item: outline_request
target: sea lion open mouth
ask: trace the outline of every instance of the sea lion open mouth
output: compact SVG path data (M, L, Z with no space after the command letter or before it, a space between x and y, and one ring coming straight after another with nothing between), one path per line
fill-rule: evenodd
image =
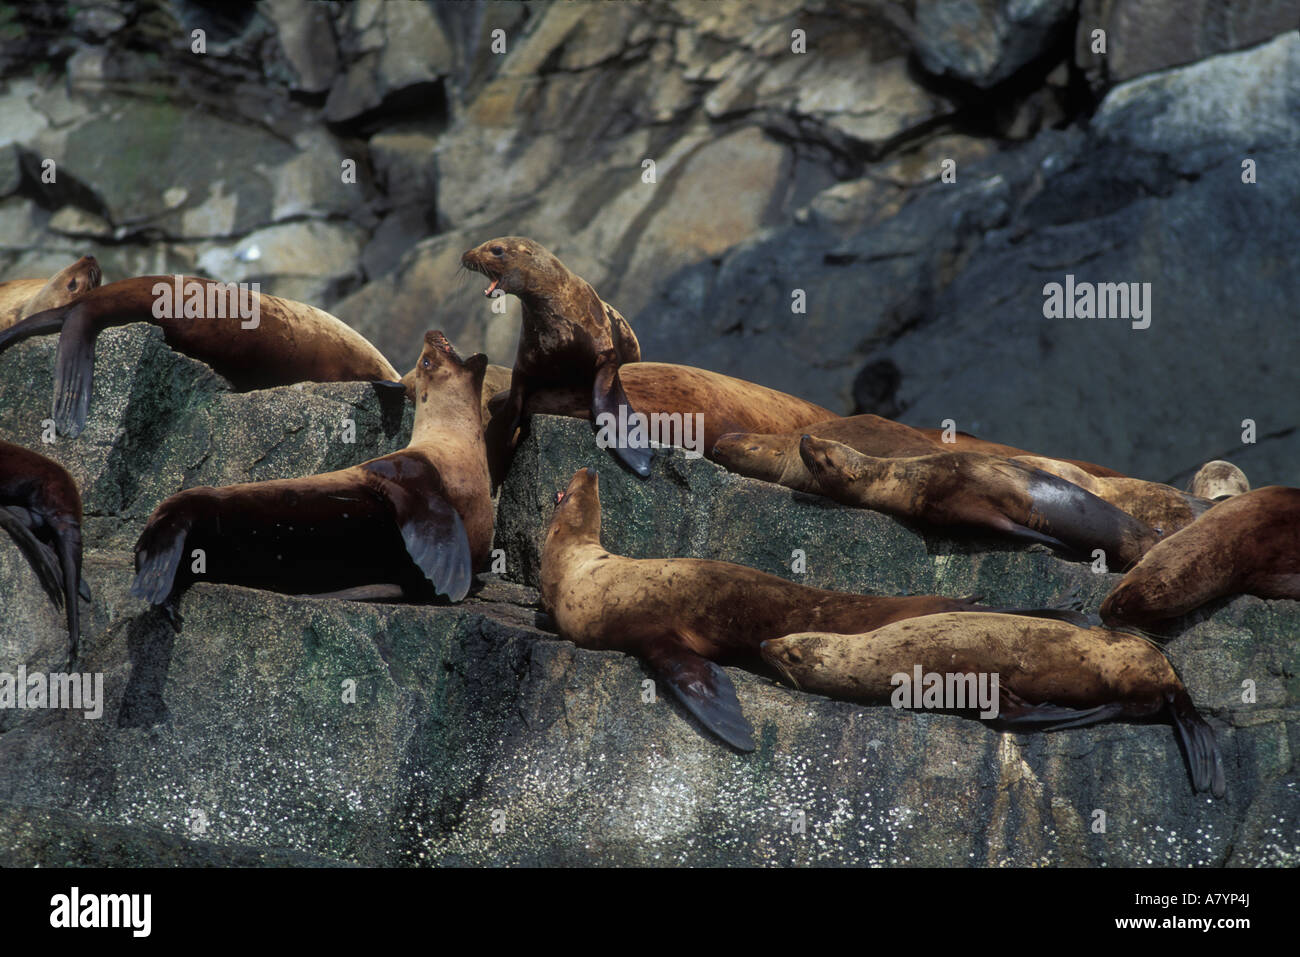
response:
M462 256L461 262L462 266L489 279L491 283L484 289L484 296L490 298L497 291L502 279L501 275L491 270L487 264L474 256L475 248L465 252Z

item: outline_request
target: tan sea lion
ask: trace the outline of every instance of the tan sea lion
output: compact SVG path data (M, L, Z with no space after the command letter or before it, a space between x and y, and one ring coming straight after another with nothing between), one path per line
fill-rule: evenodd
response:
M1194 496L1213 501L1218 501L1250 491L1250 484L1244 472L1237 466L1230 462L1222 460L1214 460L1203 465L1189 483L1188 490Z
M1039 456L1015 456L1014 460L1057 476L1080 487L1126 512L1164 535L1169 535L1189 525L1212 506L1212 502L1163 484L1125 477L1107 477L1092 475L1067 462Z
M69 634L69 667L76 665L79 649L79 596L90 602L90 591L81 575L82 555L82 505L79 491L70 474L57 462L21 446L0 440L0 525L13 539L38 576L42 586L56 606L65 608Z
M812 494L822 494L816 480L804 464L799 452L800 441L804 434L841 443L866 455L885 458L925 455L935 453L935 443L914 428L872 414L863 414L844 418L834 418L775 434L740 432L720 436L712 447L711 460L738 474L760 479Z
M1099 613L1107 625L1125 624L1147 628L1161 621L1178 617L1216 598L1245 593L1268 599L1300 599L1300 489L1269 485L1219 502L1191 525L1160 542L1148 552L1105 599Z
M503 479L517 440L517 432L528 395L547 387L577 387L586 396L594 425L602 414L631 416L633 410L620 381L619 366L640 361L640 347L630 326L619 313L600 298L590 284L570 271L559 259L535 241L522 237L499 237L464 252L461 265L491 279L484 295L500 292L520 298L522 323L509 396L500 415L489 424L488 445L494 485ZM613 448L619 458L641 477L649 476L650 447L621 443Z
M1082 628L1065 622L996 614L958 613L937 614L898 621L865 634L798 633L761 643L763 657L799 689L851 701L889 703L902 683L894 675L936 674L947 675L998 675L998 722L1013 730L1051 730L1078 727L1114 718L1145 718L1165 713L1172 721L1185 751L1195 789L1223 797L1226 790L1222 760L1212 729L1199 715L1178 675L1160 650L1142 637L1098 628ZM969 683L953 682L954 690Z
M748 567L726 562L685 558L633 559L611 554L600 545L601 515L598 475L592 468L578 471L560 496L546 533L541 566L542 607L553 617L562 636L583 648L619 650L642 658L704 725L735 748L753 750L752 729L743 714L730 679L715 662L757 664L760 642L802 630L865 632L900 619L946 611L992 611L968 600L929 595L886 597L842 593L801 585ZM1070 611L1035 610L1024 613L1082 620Z
M54 417L59 432L75 437L84 429L91 391L95 339L103 328L139 321L159 325L170 348L204 361L241 391L305 382L372 381L399 386L397 372L373 345L337 318L312 306L212 280L180 276L145 276L114 282L86 292L72 302L32 315L0 333L0 349L32 335L60 332L56 359Z
M1025 456L1036 457L1040 454L1007 445L981 439L968 433L959 431L952 433L954 442L945 442L943 438L947 430L927 428L917 430L946 451L970 451L1010 458ZM1091 475L1105 477L1125 477L1122 473L1101 465L1080 460L1070 459L1058 459L1081 469Z
M685 425L687 416L703 415L703 431L697 434L692 423L691 442L702 455L711 456L713 448L722 435L737 431L760 431L797 429L832 416L828 410L802 399L744 380L695 367L653 362L641 362L621 368L620 375L625 392L638 412L651 418L676 416ZM546 414L590 418L589 404L577 388L549 388L533 393L525 403L526 414ZM501 414L498 399L491 403L495 415ZM676 433L675 426L662 432Z
M185 490L164 500L152 514L136 547L136 574L131 593L156 605L169 605L177 592L192 580L245 584L290 593L320 593L349 589L348 598L391 594L391 587L366 591L355 586L396 586L407 596L418 597L433 589L457 602L467 594L473 573L489 556L494 526L481 417L481 385L487 358L479 353L463 361L440 332L429 332L413 380L416 414L411 440L406 449L345 469L306 477ZM196 575L191 564L194 549L203 549L206 568Z
M1064 550L1087 554L1100 547L1117 567L1126 567L1137 561L1160 537L1152 528L1081 488L1048 473L1002 457L973 452L953 452L894 459L865 456L838 442L804 436L800 445L800 456L827 496L841 503L865 507L937 526L963 526L989 529Z
M65 305L101 283L102 273L95 257L87 255L61 270L48 279L23 279L0 282L0 331L35 313Z

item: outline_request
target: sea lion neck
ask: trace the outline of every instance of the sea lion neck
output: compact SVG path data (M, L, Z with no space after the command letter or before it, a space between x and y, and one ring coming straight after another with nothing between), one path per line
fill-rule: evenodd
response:
M466 429L480 434L483 428L481 396L474 388L474 378L471 374L455 378L450 382L434 383L417 376L415 384L415 416L409 445L413 446L434 441L449 430L464 434Z

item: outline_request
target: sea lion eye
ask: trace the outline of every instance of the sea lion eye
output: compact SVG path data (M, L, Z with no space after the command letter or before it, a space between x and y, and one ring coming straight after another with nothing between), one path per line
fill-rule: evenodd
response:
M493 245L489 250L494 256L501 257L504 255L505 251L504 247L499 245Z
M431 369L432 365L430 360L426 355L421 361L422 367L426 369Z
M70 290L75 290L77 287L77 280L74 278L69 281L67 287Z

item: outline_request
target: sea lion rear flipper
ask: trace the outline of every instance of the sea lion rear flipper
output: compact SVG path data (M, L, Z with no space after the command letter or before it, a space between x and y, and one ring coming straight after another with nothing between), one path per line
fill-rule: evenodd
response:
M360 466L370 479L370 484L389 504L410 557L436 590L454 602L462 600L468 592L472 581L472 556L467 534L460 516L440 493L443 482L432 465L425 465L435 474L423 478L419 485L431 489L428 495L413 494L400 480L406 470L406 459L381 458Z
M593 427L599 434L602 429L599 417L609 414L616 426L620 421L619 412L620 406L626 408L623 421L632 423L635 412L624 391L619 374L619 367L616 359L606 356L598 365L593 385L591 410ZM615 441L611 447L621 460L638 475L644 478L650 475L651 452L647 441L647 446L632 446L625 441L627 436L615 435Z
M62 609L64 599L59 565L53 549L41 542L18 516L8 508L0 507L0 528L9 533L37 576L42 588L57 607Z
M1067 608L1054 607L1038 608L1008 607L992 607L977 609L983 612L1004 614L1047 619L1065 622L1083 628L1097 627L1100 623L1100 619L1096 616Z
M92 594L89 585L83 576L79 581L78 593L82 599L88 602L93 601Z
M1034 543L1043 544L1058 550L1069 552L1076 551L1058 539L1014 522L1009 522L1005 532L1013 537Z
M69 634L69 668L74 667L78 661L80 635L79 624L79 609L81 545L81 534L78 525L63 527L56 526L56 550L62 570L64 595Z
M58 342L54 386L53 416L58 433L76 438L85 427L93 382L95 335L92 319L73 310L64 321Z
M653 643L647 653L647 660L655 672L665 681L681 703L706 727L733 747L745 751L755 750L752 727L743 713L732 682L720 665L685 648L674 635Z
M1170 713L1180 741L1183 747L1195 788L1198 792L1209 790L1218 798L1225 797L1226 785L1222 757L1213 731L1199 714L1185 691L1179 691L1167 696Z

